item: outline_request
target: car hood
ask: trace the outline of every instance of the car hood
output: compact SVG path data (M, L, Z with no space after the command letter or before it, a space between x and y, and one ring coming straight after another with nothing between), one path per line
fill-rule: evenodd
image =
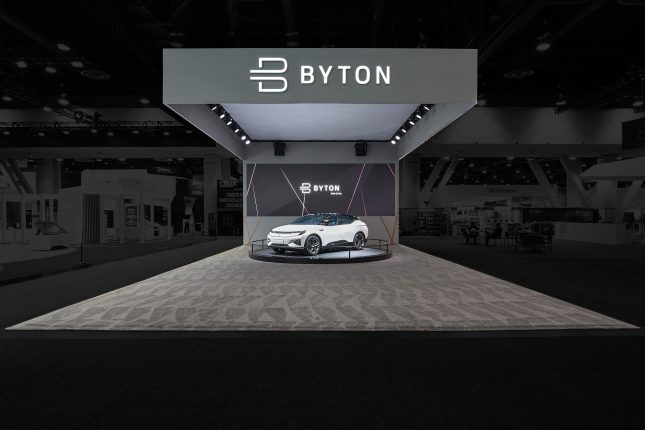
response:
M311 228L316 226L310 225L305 225L289 224L273 228L272 231L277 232L294 232L305 231L310 228Z

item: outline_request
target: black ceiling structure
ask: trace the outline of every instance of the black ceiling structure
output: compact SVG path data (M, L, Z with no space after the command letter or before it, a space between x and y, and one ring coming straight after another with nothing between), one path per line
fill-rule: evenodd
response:
M161 59L162 47L378 47L423 48L479 48L479 83L481 103L491 106L557 106L557 111L638 106L643 96L645 31L645 0L442 0L438 1L412 0L387 1L383 0L231 0L221 1L191 0L78 0L66 2L42 2L28 1L0 3L0 108L44 107L72 117L76 108L161 106Z

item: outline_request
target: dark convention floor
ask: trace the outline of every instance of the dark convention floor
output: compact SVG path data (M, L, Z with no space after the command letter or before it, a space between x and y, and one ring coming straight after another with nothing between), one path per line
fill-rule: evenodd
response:
M32 332L0 331L0 428L83 428L385 428L643 428L645 394L645 345L642 329L632 330L582 330L502 332L266 333ZM556 243L552 255L514 254L512 250L463 245L451 239L405 238L403 244L640 326L642 297L643 248ZM68 273L0 287L0 321L4 327L117 288L239 245L239 241L215 241L118 261Z

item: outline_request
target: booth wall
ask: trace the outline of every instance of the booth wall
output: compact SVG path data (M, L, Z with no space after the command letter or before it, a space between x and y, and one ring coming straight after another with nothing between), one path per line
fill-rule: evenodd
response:
M398 165L396 147L388 142L367 142L367 156L355 156L354 142L336 142L328 141L320 142L308 141L306 142L286 142L285 156L275 156L273 142L255 142L245 148L244 177L248 179L247 165L258 164L319 164L394 163ZM244 218L244 237L247 244L254 240L265 239L270 230L277 226L289 223L296 217L270 216L261 217L247 216L247 203L245 197L243 210ZM360 216L369 227L369 237L388 240L394 243L398 243L398 216ZM398 166L395 177L395 213L398 213Z

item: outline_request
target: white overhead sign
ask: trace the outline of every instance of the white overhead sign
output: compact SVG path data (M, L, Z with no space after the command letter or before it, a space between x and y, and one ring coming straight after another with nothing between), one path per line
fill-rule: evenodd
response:
M270 49L164 49L164 104L248 103L350 103L354 104L437 103L465 103L477 101L477 50L435 49L297 49L278 48Z

